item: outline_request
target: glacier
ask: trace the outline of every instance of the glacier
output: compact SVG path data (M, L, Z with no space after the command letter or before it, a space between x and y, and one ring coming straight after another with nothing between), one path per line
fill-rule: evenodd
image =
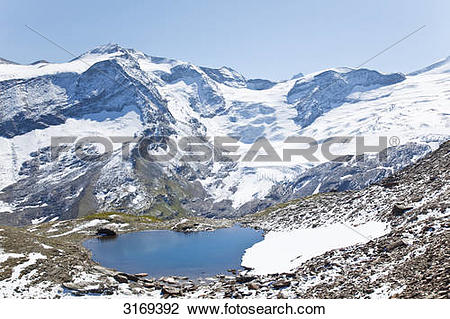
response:
M66 63L41 62L30 65L16 64L6 60L0 62L0 223L15 225L29 224L32 220L69 219L99 211L114 211L153 215L162 218L187 215L200 215L210 217L237 216L256 211L285 200L314 193L363 188L410 164L435 148L449 138L450 61L445 59L416 72L386 74L369 69L335 68L304 75L300 73L289 80L276 82L264 79L248 79L229 67L214 68L198 66L179 60L152 56L114 44L108 44L89 51ZM142 160L133 144L129 159L122 159L120 147L115 148L111 157L100 157L94 162L85 162L76 157L73 146L56 161L50 159L50 137L69 136L133 136L139 138L155 135L178 138L184 136L240 136L239 150L243 155L257 138L266 137L278 150L286 138L294 135L309 136L321 142L332 136L396 137L401 143L390 148L388 160L382 163L371 157L361 162L353 158L344 163L329 162L323 157L316 164L299 157L292 162L274 163L239 162L233 163L208 161L199 163L187 163L176 160L163 163L153 163ZM352 153L354 143L337 147L334 152L344 156Z

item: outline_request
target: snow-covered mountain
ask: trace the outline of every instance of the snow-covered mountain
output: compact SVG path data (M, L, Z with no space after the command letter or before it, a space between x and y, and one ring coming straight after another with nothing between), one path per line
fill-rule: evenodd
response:
M178 60L148 56L141 52L116 45L106 45L94 49L69 62L56 64L43 61L28 66L0 61L0 223L16 225L76 217L99 211L123 211L138 214L150 214L164 218L177 215L230 216L252 212L283 200L319 192L363 188L418 159L449 137L450 63L448 59L411 74L385 74L365 69L337 68L306 75L298 74L290 80L277 82L261 79L248 79L229 67L216 69L198 66ZM254 141L261 137L267 138L278 152L287 137L295 135L310 136L321 142L333 136L397 137L401 145L390 149L388 161L381 162L371 157L362 162L350 157L346 163L329 162L317 153L320 161L312 163L300 156L290 163L218 162L187 163L176 160L160 163L148 162L139 157L137 147L132 143L129 158L122 160L121 144L116 144L111 157L100 157L95 161L83 161L76 156L74 147L62 154L57 161L51 161L49 139L53 136L95 136L133 136L138 139L147 136L206 136L211 143L214 136L240 136L239 152L246 153ZM354 154L354 143L336 148L333 152L343 155Z

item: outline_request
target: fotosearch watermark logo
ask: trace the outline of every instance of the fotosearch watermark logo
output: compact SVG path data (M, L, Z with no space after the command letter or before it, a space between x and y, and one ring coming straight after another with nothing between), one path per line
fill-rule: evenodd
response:
M205 136L189 136L177 138L169 136L156 136L138 137L116 136L107 137L101 136L87 136L83 137L71 136L52 136L51 141L51 157L53 161L58 160L63 153L73 151L80 160L87 161L99 161L112 156L114 151L120 147L123 160L129 158L132 149L134 155L151 162L165 162L176 160L183 162L268 162L272 163L293 162L296 157L301 157L310 162L319 162L323 159L335 162L345 162L349 160L349 155L356 156L357 161L364 161L364 154L377 154L379 161L386 161L389 146L398 146L400 142L399 138L394 136L380 136L368 138L363 136L335 136L319 141L311 137L303 136L290 136L282 141L272 142L264 137L257 138L252 144L243 144L240 137L220 136L209 137ZM346 146L352 150L349 154L337 154L332 151Z

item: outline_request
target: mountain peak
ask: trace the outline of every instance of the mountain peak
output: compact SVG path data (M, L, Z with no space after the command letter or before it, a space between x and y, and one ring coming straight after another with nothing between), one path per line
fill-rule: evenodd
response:
M72 61L91 55L106 55L110 54L121 55L128 54L132 52L137 52L134 50L125 48L117 44L113 43L109 43L107 44L98 46L90 50L71 60Z
M297 79L303 77L304 75L304 74L300 72L292 76L291 80Z
M218 82L233 86L245 86L246 80L244 76L230 67L223 66L218 69L211 68L207 67L200 67L200 69L204 71L209 77Z
M117 44L113 43L109 43L105 45L103 45L97 46L97 47L87 52L87 53L94 54L109 54L119 52L125 52L129 50L129 49L124 48Z

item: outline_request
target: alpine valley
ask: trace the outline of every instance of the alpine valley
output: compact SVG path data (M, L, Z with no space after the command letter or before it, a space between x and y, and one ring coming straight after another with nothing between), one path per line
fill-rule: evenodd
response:
M23 225L81 217L96 212L112 211L138 215L148 215L163 219L185 216L234 217L258 211L280 202L321 192L340 191L363 188L412 163L437 147L449 137L450 63L448 59L407 75L398 73L386 74L366 69L337 68L306 75L298 74L289 80L278 82L260 79L248 79L228 67L213 69L176 60L149 56L141 52L116 45L106 45L94 49L67 63L53 64L42 60L27 66L1 59L0 71L0 224ZM345 162L327 162L319 153L317 163L298 156L291 162L223 162L211 160L197 163L183 162L176 159L166 162L148 162L140 157L135 144L131 144L130 156L123 160L120 144L114 144L113 156L99 157L94 161L83 160L76 156L74 144L56 160L51 159L50 141L53 136L99 136L106 137L129 136L138 139L150 136L167 136L175 139L184 136L214 137L219 136L236 136L240 138L238 152L246 152L255 140L264 136L279 151L288 136L308 136L321 143L329 137L342 136L363 136L375 143L374 137L385 136L399 141L389 151L387 160L379 161L377 156L356 161L354 143L337 145L333 153L349 156Z
M450 57L415 72L386 74L363 68L336 68L305 75L299 73L290 79L276 82L264 79L248 79L229 67L215 69L168 58L154 57L139 51L110 44L92 49L67 63L51 63L41 60L27 66L0 58L0 297L53 298L94 295L205 298L449 298L450 130ZM147 230L167 230L186 233L231 228L235 224L262 232L265 237L243 251L240 266L209 278L196 279L171 274L157 278L141 273L132 273L98 264L83 243L101 235L118 235ZM204 161L183 161L179 152L169 161L149 161L140 155L139 142L154 137L178 140L194 136L215 155ZM218 161L214 156L231 150L214 142L215 137L239 138L232 153L244 157L275 152L282 158L287 143L289 149L306 147L287 141L294 136L307 137L318 142L317 160L295 155L292 161ZM59 149L58 158L52 156L51 140L55 137L74 137L78 139L93 136L116 140L134 139L125 143L113 143L111 154L104 154L100 144L85 145L80 156L80 147L69 141ZM385 150L360 154L355 151L357 137L364 137L365 146L379 145L380 137L386 140ZM341 160L333 162L319 150L332 137L346 137L350 143L334 143L330 151ZM168 151L164 143L154 143L151 150L157 155ZM252 146L265 139L273 148L255 150Z

